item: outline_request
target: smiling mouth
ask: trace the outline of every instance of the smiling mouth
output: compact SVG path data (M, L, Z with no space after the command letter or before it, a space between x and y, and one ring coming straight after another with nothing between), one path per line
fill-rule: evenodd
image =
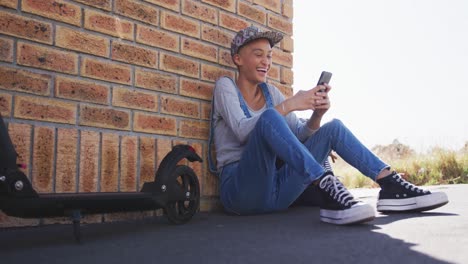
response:
M265 68L257 68L257 71L265 73L267 73L268 70Z

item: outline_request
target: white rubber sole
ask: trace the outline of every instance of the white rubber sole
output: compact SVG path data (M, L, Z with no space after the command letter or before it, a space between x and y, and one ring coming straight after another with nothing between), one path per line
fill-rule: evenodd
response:
M375 213L374 208L370 205L362 202L358 202L357 204L348 209L342 210L336 211L338 210L332 210L320 209L320 220L323 222L339 225L345 225L362 223L370 221L375 218Z
M378 200L377 205L377 211L382 212L400 212L411 211L418 212L431 210L442 206L448 203L448 198L446 194L442 192L435 192L430 194L412 198L402 199L386 199Z

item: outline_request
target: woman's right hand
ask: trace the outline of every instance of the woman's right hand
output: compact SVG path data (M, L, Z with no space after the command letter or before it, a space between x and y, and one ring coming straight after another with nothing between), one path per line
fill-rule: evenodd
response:
M327 84L319 85L309 90L304 91L304 90L299 91L293 96L287 99L287 104L290 111L316 110L314 109L325 104L329 104L328 93L332 88Z

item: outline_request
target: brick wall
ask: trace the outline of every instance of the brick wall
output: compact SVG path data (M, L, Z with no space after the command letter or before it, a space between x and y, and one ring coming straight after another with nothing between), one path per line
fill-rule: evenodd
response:
M158 164L175 143L190 143L204 159L204 163L190 164L199 177L202 191L201 210L208 210L216 204L218 180L207 171L207 142L209 127L210 103L214 81L222 75L235 76L236 72L229 54L230 41L238 30L252 24L265 29L269 28L283 32L287 37L274 49L273 65L268 79L287 95L292 95L292 0L30 0L0 0L0 111L6 122L21 163L29 165L24 171L39 193L57 192L138 191L144 182L153 180ZM35 225L67 221L64 219L19 219L6 216L0 212L0 226ZM135 218L162 213L156 212L88 216L85 221L94 222L119 220L123 218Z

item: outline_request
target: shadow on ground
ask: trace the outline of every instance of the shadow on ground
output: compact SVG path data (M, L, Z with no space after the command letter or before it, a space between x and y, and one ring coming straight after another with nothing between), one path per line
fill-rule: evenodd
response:
M295 207L281 213L252 216L231 216L220 213L200 213L187 224L179 226L170 225L164 218L122 223L91 224L81 227L84 241L81 245L74 242L71 225L55 225L30 228L0 230L0 256L3 263L125 263L282 263L398 263L404 260L407 263L447 263L411 249L415 245L378 232L379 226L412 216L399 214L379 217L372 223L352 226L337 226L321 223L318 217L318 208ZM441 216L439 212L413 215L420 217Z

